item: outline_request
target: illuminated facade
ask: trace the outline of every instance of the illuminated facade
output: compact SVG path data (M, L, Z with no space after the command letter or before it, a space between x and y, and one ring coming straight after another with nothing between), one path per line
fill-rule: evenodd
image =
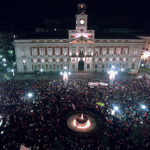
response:
M17 72L29 72L40 71L41 68L45 72L53 72L62 71L65 65L70 71L75 72L81 71L88 72L96 72L107 71L112 65L115 66L118 71L122 69L126 70L130 69L138 71L141 58L142 49L145 42L144 40L139 38L129 39L95 39L95 30L87 30L88 15L82 10L76 17L76 29L68 31L69 39L19 39L14 41L15 45L16 56L17 66Z

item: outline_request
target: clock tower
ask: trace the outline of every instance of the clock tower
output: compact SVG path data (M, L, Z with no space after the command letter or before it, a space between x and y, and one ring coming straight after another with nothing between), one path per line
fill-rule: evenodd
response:
M85 4L79 4L78 7L79 14L77 15L76 16L76 28L77 32L86 32L87 30L87 21L88 15L85 14L85 10L86 6Z
M87 27L88 16L85 12L86 6L85 4L79 4L78 7L78 14L76 16L76 26L75 30L69 30L69 38L70 40L75 39L80 37L84 37L88 39L94 39L95 31L93 30L88 30Z

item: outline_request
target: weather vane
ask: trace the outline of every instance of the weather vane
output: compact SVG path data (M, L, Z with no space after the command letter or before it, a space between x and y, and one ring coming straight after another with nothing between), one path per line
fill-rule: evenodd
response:
M78 4L78 11L81 12L85 12L86 10L86 5L82 3L83 4Z

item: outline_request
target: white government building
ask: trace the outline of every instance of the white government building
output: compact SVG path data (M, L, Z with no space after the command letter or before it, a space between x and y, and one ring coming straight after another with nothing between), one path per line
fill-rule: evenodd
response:
M145 40L138 38L130 38L124 39L120 38L104 39L95 39L95 30L87 30L88 16L84 10L84 4L80 4L81 11L76 17L76 29L68 31L69 39L18 39L14 40L15 49L17 66L17 72L29 72L40 71L41 68L45 72L53 72L62 71L64 68L64 66L67 66L69 71L76 72L80 71L89 72L99 72L106 71L112 67L113 64L118 71L122 69L126 70L130 70L130 69L138 71L140 64L141 60L141 56L143 45L145 44Z

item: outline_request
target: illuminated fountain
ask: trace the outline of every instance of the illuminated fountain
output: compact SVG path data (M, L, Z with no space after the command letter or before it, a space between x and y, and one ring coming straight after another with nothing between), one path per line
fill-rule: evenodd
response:
M73 121L73 124L76 128L83 129L89 128L91 126L91 122L90 121L86 115L80 114L81 115L77 115Z
M96 128L96 122L94 118L88 114L81 113L77 113L72 115L67 119L67 124L70 129L76 132L85 133L90 132Z

